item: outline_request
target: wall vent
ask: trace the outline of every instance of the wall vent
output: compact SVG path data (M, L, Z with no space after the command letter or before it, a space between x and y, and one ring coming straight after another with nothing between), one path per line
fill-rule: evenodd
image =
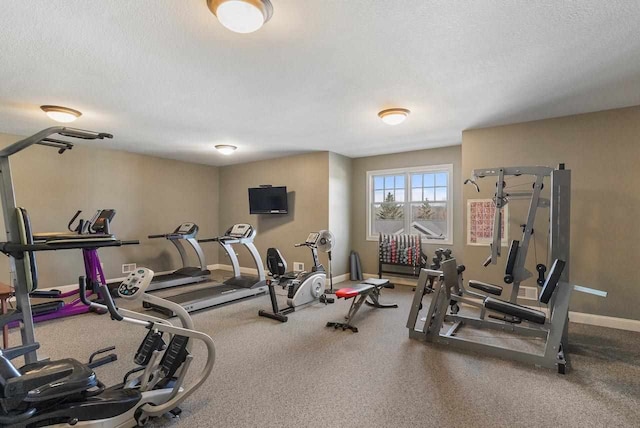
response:
M136 270L136 266L137 267L135 263L130 263L128 264L123 264L122 267L122 273L130 273Z
M538 291L537 287L521 286L519 289L518 294L518 298L526 300L538 300Z

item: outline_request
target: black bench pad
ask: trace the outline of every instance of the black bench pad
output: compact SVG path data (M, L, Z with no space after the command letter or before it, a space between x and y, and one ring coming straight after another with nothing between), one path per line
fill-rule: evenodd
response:
M480 290L487 293L495 295L501 295L503 288L500 286L492 284L474 280L469 280L469 287Z
M545 313L520 305L497 299L488 296L484 301L484 307L487 309L503 313L504 314L509 315L538 324L544 324L546 319Z

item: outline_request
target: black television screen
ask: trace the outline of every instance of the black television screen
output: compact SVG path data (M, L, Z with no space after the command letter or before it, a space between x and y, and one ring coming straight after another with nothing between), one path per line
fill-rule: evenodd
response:
M271 187L249 188L249 200L250 214L284 214L288 213L287 189L284 185L279 187Z

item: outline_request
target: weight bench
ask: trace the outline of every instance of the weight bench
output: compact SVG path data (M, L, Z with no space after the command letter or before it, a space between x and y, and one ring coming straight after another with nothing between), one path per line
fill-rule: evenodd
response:
M374 279L365 280L365 281L352 287L344 288L337 290L335 294L337 298L353 299L344 323L336 322L329 322L325 325L336 329L341 328L343 331L348 329L355 333L359 332L357 328L350 323L364 302L373 308L397 308L398 304L383 304L379 302L380 292L382 288L394 288L387 279Z

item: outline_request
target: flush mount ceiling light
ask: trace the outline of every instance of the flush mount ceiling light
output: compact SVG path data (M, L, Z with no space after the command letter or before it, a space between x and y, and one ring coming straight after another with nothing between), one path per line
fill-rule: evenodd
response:
M386 109L379 112L378 115L382 120L385 123L389 125L397 125L405 121L409 114L410 114L410 110L403 108L389 108L391 109Z
M48 105L44 105L39 107L52 119L58 122L67 123L72 122L82 115L81 112L73 109L59 106Z
M215 15L223 26L232 31L239 33L250 33L257 30L273 16L273 7L270 0L207 0L207 4L212 13Z
M222 154L225 155L230 155L235 152L237 148L236 146L230 145L216 145L215 148L217 150Z

